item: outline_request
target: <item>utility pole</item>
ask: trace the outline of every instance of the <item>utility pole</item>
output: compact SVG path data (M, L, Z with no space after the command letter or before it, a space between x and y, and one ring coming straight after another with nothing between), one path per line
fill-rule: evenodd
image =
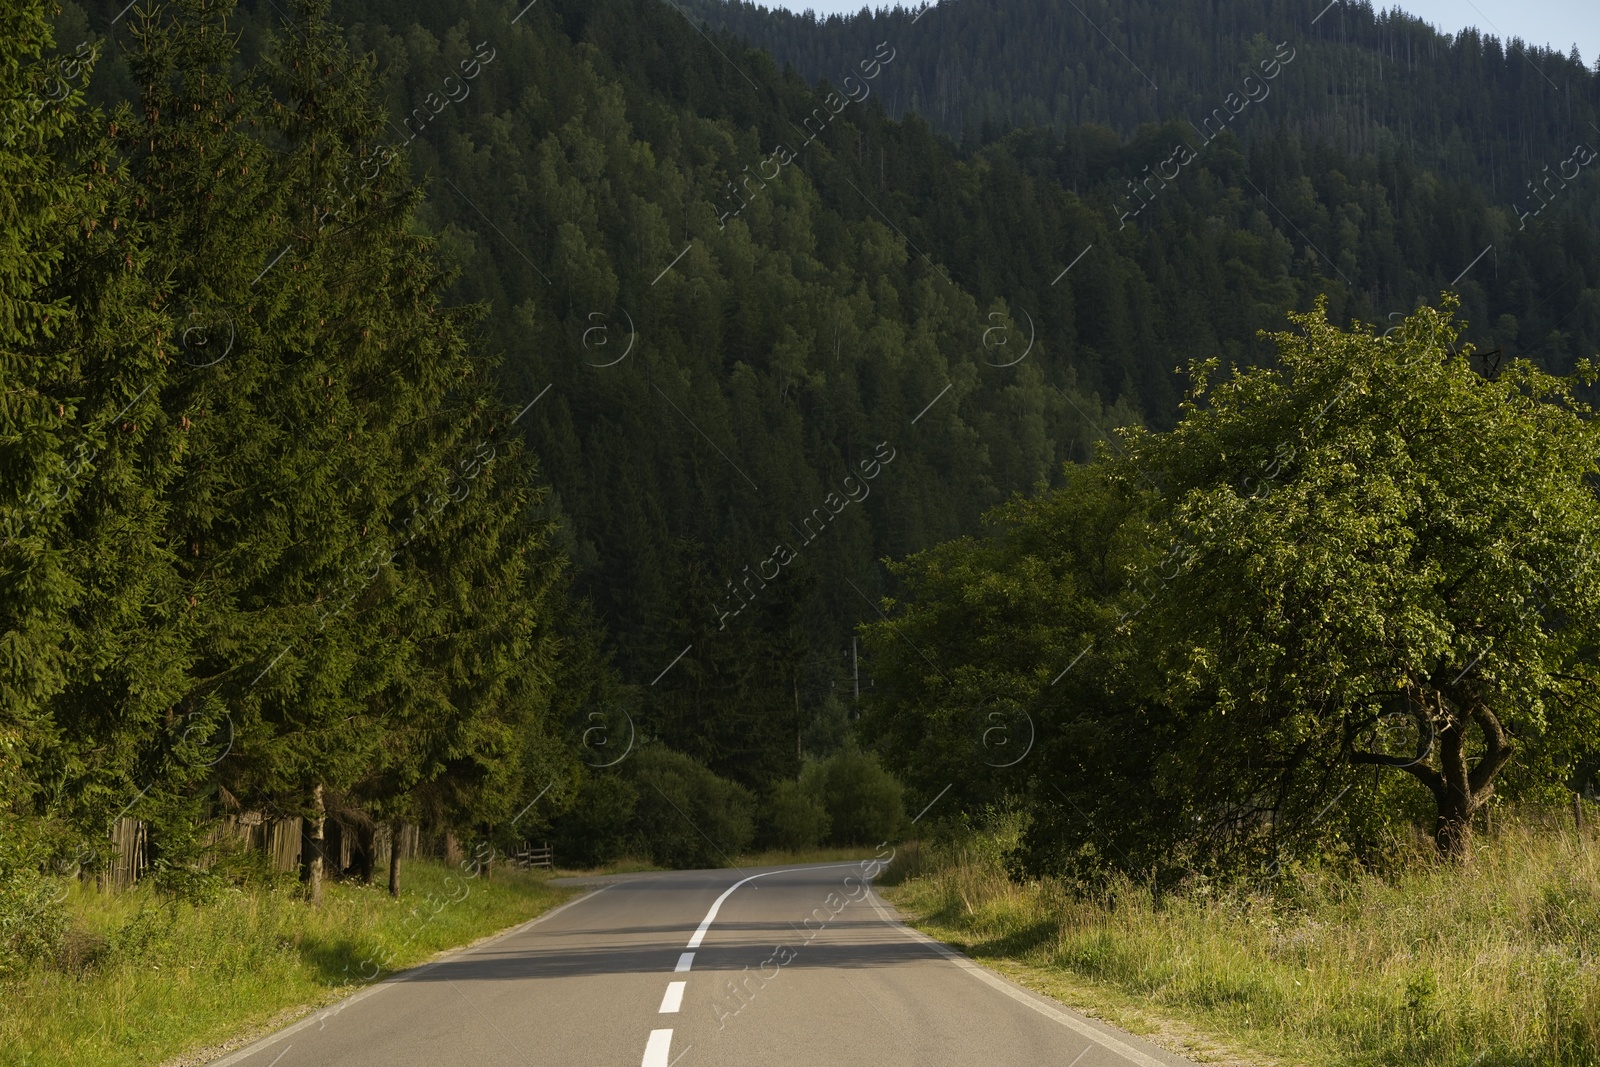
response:
M857 652L857 638L853 634L852 639L852 659L854 694L854 702L858 714L859 708L859 668Z

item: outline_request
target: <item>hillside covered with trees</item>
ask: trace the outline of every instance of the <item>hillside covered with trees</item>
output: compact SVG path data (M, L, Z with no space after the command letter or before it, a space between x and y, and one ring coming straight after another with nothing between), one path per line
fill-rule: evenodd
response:
M795 846L890 836L943 785L916 768L920 681L884 616L938 583L915 569L983 533L985 514L1079 491L1128 440L1188 440L1193 365L1274 374L1285 316L1322 307L1330 328L1379 337L1448 291L1460 310L1441 364L1462 397L1502 372L1550 394L1600 348L1600 247L1592 145L1595 80L1576 60L1456 39L1342 4L1292 38L1276 5L1236 4L1205 34L1199 7L1144 20L1161 97L1052 7L967 4L819 24L728 8L730 34L654 0L540 0L535 5L183 0L152 8L68 1L27 6L6 28L5 248L0 579L5 874L15 899L36 899L125 813L147 821L160 875L177 888L209 878L209 823L227 811L270 810L371 828L402 820L504 843L532 833L597 863L634 848L693 865L763 839ZM1050 75L993 58L1023 36L1082 58ZM1191 494L1211 486L1176 460L1136 476ZM981 769L951 801L977 809L1002 798ZM1181 720L1194 694L1124 693ZM1040 863L1062 865L1074 842L1039 839ZM1199 518L1140 500L1156 525ZM1565 750L1540 765L1546 784L1579 755ZM1548 205L1532 215L1522 185L1537 178ZM1243 682L1204 675L1208 697Z
M337 6L354 46L378 57L392 132L430 193L422 217L460 271L455 296L487 305L486 343L505 354L509 401L518 407L549 390L522 421L562 516L578 594L591 600L640 727L751 787L795 773L809 731L823 744L854 697L849 638L892 582L877 564L975 529L979 515L1015 492L1060 482L1063 462L1087 460L1116 424L1172 425L1188 360L1213 354L1236 366L1270 362L1273 348L1258 335L1326 294L1331 319L1392 325L1448 287L1460 293L1467 341L1561 371L1600 346L1600 252L1592 224L1596 201L1572 189L1521 230L1513 207L1465 179L1430 171L1401 149L1361 153L1275 121L1223 131L1170 183L1153 178L1185 134L1169 124L1121 135L1098 125L1016 130L964 149L938 135L919 114L893 121L877 88L916 56L897 39L878 38L838 72L838 91L779 72L779 61L698 28L669 5L615 1L530 7L514 26L497 7ZM486 41L495 52L462 100L425 105L453 56ZM1306 56L1261 39L1249 56L1256 70L1278 58L1282 86ZM882 474L861 482L862 461Z
M1581 798L1600 787L1600 483L1593 411L1600 344L1600 85L1583 61L1335 2L1318 16L1272 0L1108 6L974 0L821 21L710 1L30 0L0 15L0 982L0 1045L154 1061L256 1013L315 1001L547 909L566 892L502 859L548 841L563 866L758 867L751 850L822 856L906 841L912 892L998 953L1027 953L1083 974L1197 1005L1204 1025L1307 1027L1377 1063L1593 1063L1600 988L1585 957L1600 900ZM1295 913L1319 957L1284 948L1278 919ZM1405 900L1349 919L1350 898ZM1490 827L1533 812L1501 846Z
M1398 154L1445 177L1471 182L1496 201L1533 200L1525 184L1569 156L1574 142L1593 137L1600 118L1600 56L1565 54L1471 29L1451 35L1391 6L1341 0L1325 7L1267 0L1215 4L1201 0L1093 0L1066 6L1047 0L964 0L936 5L892 5L818 20L744 0L686 0L687 11L767 51L811 82L844 76L864 49L887 37L905 57L873 87L890 116L914 112L957 141L987 140L1007 127L1038 127L1061 133L1096 125L1130 138L1146 125L1178 121L1201 125L1220 107L1235 112L1247 141L1289 132L1302 141L1328 143L1351 155ZM1246 85L1264 44L1287 43L1296 54L1284 78ZM1249 113L1225 99L1232 91L1249 100ZM1474 10L1462 8L1461 22L1473 21Z

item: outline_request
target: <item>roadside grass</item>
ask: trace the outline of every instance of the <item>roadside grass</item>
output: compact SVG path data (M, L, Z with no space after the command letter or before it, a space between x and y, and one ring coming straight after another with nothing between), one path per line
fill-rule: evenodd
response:
M884 893L924 930L1032 986L1126 1027L1181 1046L1184 1034L1205 1034L1213 1056L1344 1067L1596 1067L1600 1062L1600 836L1532 818L1504 821L1461 867L1438 862L1421 847L1390 873L1345 875L1304 868L1273 890L1195 884L1157 900L1145 886L1124 879L1099 900L1078 899L1051 879L1019 885L1008 880L1001 865L1002 843L981 837L941 849L905 849Z
M641 873L667 870L644 856L625 855L607 863L592 867L576 867L556 866L551 874L555 877L594 876L628 873Z
M537 916L576 893L547 885L547 876L497 866L473 879L438 862L418 859L404 866L401 897L393 900L381 884L328 883L322 908L310 909L290 880L266 887L225 889L215 900L199 905L165 901L144 886L114 895L75 885L67 901L72 926L56 961L32 966L0 984L0 1065L30 1067L81 1064L127 1067L154 1064L276 1024L347 995L363 984Z

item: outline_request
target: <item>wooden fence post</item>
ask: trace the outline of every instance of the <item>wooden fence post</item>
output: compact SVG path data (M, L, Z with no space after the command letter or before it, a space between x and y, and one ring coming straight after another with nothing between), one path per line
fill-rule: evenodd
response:
M137 818L123 817L114 822L109 836L112 854L111 863L101 872L100 879L101 888L106 891L121 891L135 884L147 866L148 833L144 823Z
M398 897L400 890L400 864L406 841L406 825L401 819L397 818L391 821L388 890L391 896Z

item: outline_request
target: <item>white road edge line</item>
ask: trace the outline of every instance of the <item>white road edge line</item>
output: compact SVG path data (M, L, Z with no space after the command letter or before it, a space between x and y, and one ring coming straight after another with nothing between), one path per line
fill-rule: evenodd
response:
M966 971L974 977L1018 1002L1082 1035L1138 1067L1171 1067L1167 1063L1100 1031L1085 1021L1047 1004L936 940L906 925L887 912L878 899L875 892L869 892L869 899L883 920L912 940L920 942Z
M329 1007L316 1011L292 1025L249 1044L223 1059L209 1062L208 1067L229 1067L263 1051L283 1039L341 1012L356 1003L389 987L408 981L460 956L469 954L511 937L603 892L618 883L609 883L513 928L470 947L454 951L435 961L394 975L376 984L367 987Z
M686 985L686 981L679 980L670 982L665 992L658 1010L658 1014L665 1013L679 1013Z
M681 973L690 971L695 954L694 952L682 952L674 969L674 973Z
M673 1033L673 1029L653 1029L650 1034L643 1058L641 1067L668 1067L671 1040Z
M758 878L787 873L794 873L799 871L858 866L872 861L864 860L847 863L823 864L813 866L776 870L750 875L736 882L716 898L706 915L687 944L686 949L695 949L699 947L723 903L736 890L748 882Z

